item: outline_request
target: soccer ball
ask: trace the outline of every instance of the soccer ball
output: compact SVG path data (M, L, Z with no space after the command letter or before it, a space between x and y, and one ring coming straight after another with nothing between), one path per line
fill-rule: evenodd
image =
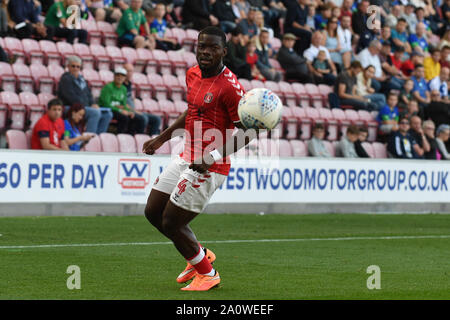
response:
M277 126L281 119L283 106L279 97L269 89L261 88L254 88L244 94L239 103L238 108L238 113L241 123L248 129L265 129L270 130Z

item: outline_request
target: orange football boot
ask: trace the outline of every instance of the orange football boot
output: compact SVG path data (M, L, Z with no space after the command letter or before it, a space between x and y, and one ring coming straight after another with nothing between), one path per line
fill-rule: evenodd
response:
M177 277L177 282L180 283L184 283L192 279L197 273L194 267L188 262L186 267L182 273ZM211 264L215 261L216 257L214 253L210 250L206 248L206 255Z
M216 270L216 274L213 276L209 276L200 274L196 274L196 275L193 281L185 287L181 288L181 290L188 291L206 291L219 285L220 281L220 276L218 272Z

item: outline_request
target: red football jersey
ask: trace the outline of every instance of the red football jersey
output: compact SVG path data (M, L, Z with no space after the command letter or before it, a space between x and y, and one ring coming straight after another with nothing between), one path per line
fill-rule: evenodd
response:
M40 138L48 137L50 139L50 143L60 148L60 142L63 138L65 128L64 121L60 118L55 121L51 121L47 114L46 114L40 118L35 125L33 129L31 143L31 149L43 149L41 145Z
M188 112L186 117L185 126L187 133L184 151L180 156L186 161L191 162L200 157L206 152L211 151L225 144L226 140L230 138L235 123L240 121L237 111L239 102L244 93L244 89L235 76L228 68L224 67L221 73L216 76L208 78L202 78L201 71L198 65L189 69L186 74ZM228 158L217 161L209 168L209 171L221 174L228 175L230 168L230 159Z

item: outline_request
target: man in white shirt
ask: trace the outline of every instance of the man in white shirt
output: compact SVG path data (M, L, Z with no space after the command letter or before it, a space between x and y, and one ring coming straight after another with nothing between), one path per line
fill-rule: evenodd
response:
M372 87L377 91L381 90L381 86L380 82L387 80L386 76L383 72L379 55L382 46L379 40L374 40L370 41L369 47L363 50L357 55L356 60L361 62L362 67L365 68L370 65L374 66L375 70L374 79L372 79Z
M313 64L314 60L318 55L321 50L325 51L326 57L331 68L333 76L337 76L337 70L335 65L331 59L328 49L322 45L323 41L323 35L319 30L313 33L311 40L311 45L308 49L304 51L304 56L307 61L308 70L313 74L315 79L318 78L322 78L320 73L319 73L313 68Z
M433 90L439 91L441 99L445 101L449 101L448 92L448 87L447 82L449 78L449 75L450 71L448 67L443 67L442 69L441 67L440 75L430 80L429 85L430 91L435 91Z
M341 19L341 25L338 26L337 33L340 42L342 58L345 68L349 68L352 56L352 42L351 21L351 17L347 16L343 16Z

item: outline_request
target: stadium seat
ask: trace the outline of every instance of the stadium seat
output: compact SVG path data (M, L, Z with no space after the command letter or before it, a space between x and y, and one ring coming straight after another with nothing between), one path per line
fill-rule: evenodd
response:
M170 140L169 141L170 148L170 152L173 156L178 155L184 150L184 139L181 137L175 137Z
M244 78L240 78L242 79L238 79L239 82L242 86L246 92L251 90L252 89L252 85L250 81Z
M286 137L288 139L296 139L298 138L302 140L308 140L311 138L312 120L307 117L304 108L296 107L289 107L291 111L292 118L288 120L287 126L286 128L287 132Z
M197 63L196 57L194 53L185 51L184 53L183 51L183 57L187 64L187 68L190 68L196 65Z
M98 135L95 135L94 137L90 139L88 143L82 148L82 151L91 152L102 152L102 146L100 138ZM83 134L91 134L92 136L92 133L88 133L86 132Z
M357 111L352 109L348 109L344 110L345 114L346 114L346 118L352 122L352 124L359 126L365 125L365 121L359 119L359 115Z
M126 153L136 153L137 151L136 146L136 142L133 136L128 134L117 134L117 139L119 146L119 152Z
M278 157L280 154L280 150L279 139L271 139L261 138L263 139L258 139L258 145L259 155L271 157Z
M16 78L10 64L5 62L0 62L0 73L1 89L4 91L16 92Z
M142 104L146 112L151 113L160 112L158 102L153 99L145 98L147 99L142 99Z
M0 103L0 132L2 132L7 128L8 124L8 109L7 105Z
M62 59L60 54L58 51L56 46L54 42L47 40L41 40L40 39L39 44L41 50L44 54L46 61L47 65L50 66L54 64L59 65L61 65L61 61Z
M27 127L31 129L32 129L37 122L46 112L46 107L42 105L30 105L32 106L27 106Z
M271 45L273 50L276 51L277 51L281 48L282 44L280 39L276 37L272 37L269 41L270 45Z
M302 107L307 107L311 106L311 99L309 95L307 93L305 88L303 84L299 83L291 83L292 88L295 93L296 93L297 97L298 105Z
M314 84L310 83L307 83L303 85L305 89L307 94L309 95L311 100L312 106L316 108L320 108L324 107L323 100L323 98L319 91L318 87Z
M104 84L110 83L110 82L114 81L114 73L109 70L101 70L98 72L100 79L100 80L104 82Z
M101 133L99 135L102 147L102 151L105 152L119 152L119 144L116 135L115 135L111 133Z
M88 41L90 44L101 45L102 43L102 35L101 31L98 30L97 24L95 20L88 20L82 19L81 21L81 25L82 29L85 29L88 33Z
M332 114L333 112L334 119L338 121L339 127L339 139L346 134L346 131L348 127L351 123L351 121L347 119L344 110L336 108L331 109Z
M329 93L333 92L333 87L323 84L319 84L318 87L319 92L322 96L323 100L323 103L324 107L328 107L329 108L330 106L328 98Z
M16 93L12 92L7 92L5 91L0 93L1 103L6 105L8 108L8 117L10 120L9 128L13 129L24 130L26 123L26 109L25 105L21 103L19 97Z
M279 156L282 157L291 157L293 156L292 147L289 141L284 139L281 139L277 142L279 142Z
M362 146L367 153L370 157L371 158L375 158L375 152L371 143L369 142L364 142L363 141Z
M48 73L49 75L53 80L55 84L54 88L57 89L57 85L62 75L65 71L63 67L56 65L52 65L51 67L47 67Z
M186 33L184 29L178 28L173 28L171 29L172 37L176 39L179 44L183 43L182 42L186 37Z
M252 88L252 89L257 88L265 88L265 83L263 81L254 79L250 81Z
M318 108L310 107L305 107L302 109L304 109L306 117L307 117L312 120L314 126L315 123L323 123L325 122L321 117L319 113L319 109Z
M67 42L60 41L56 43L56 46L59 53L62 58L62 64L65 65L66 58L69 56L71 56L75 55L75 53L73 45Z
M133 72L132 79L133 87L136 91L136 92L135 96L140 98L141 99L146 99L151 98L153 94L152 93L153 90L151 85L149 84L147 76L141 73Z
M25 132L24 132L20 130L11 129L6 131L6 139L8 146L9 149L19 149L23 150L24 149L28 149L27 138Z
M158 72L158 64L156 60L153 57L152 51L149 50L144 48L139 48L137 49L136 50L138 59L145 61L145 72L147 75L150 74L154 74Z
M135 111L141 112L144 112L144 108L141 100L137 98L134 99Z
M147 74L148 82L151 86L153 89L153 93L154 97L158 100L167 100L169 97L169 90L167 86L165 85L161 76L157 74L149 74L148 76Z
M31 145L32 133L32 129L27 129L29 130L25 131L27 141L27 145L28 149L31 149Z
M368 135L367 139L370 143L375 141L377 137L378 127L378 123L373 117L372 119L372 114L365 110L358 110L359 118L364 121L368 129Z
M81 58L83 63L82 65L82 69L94 69L95 67L95 61L94 57L91 53L90 48L88 45L81 43L75 43L73 46L74 52Z
M323 142L327 150L328 150L332 157L335 157L336 155L336 147L335 143L325 140L323 140Z
M29 67L27 65L19 63L12 64L12 68L17 80L18 86L19 91L23 91L34 92L34 86L33 81Z
M41 64L31 64L30 67L31 76L32 76L36 90L39 92L53 93L56 81L50 76L48 72L47 67ZM53 65L49 68L52 69Z
M198 31L193 29L186 29L185 37L182 41L181 44L183 48L185 48L186 51L193 52L197 42L198 38Z
M165 51L157 49L156 49L152 52L154 60L158 61L158 72L163 75L164 74L172 74L172 70L173 70L171 61L170 61L169 57Z
M25 54L27 58L28 64L39 64L43 65L45 62L45 58L44 54L41 50L39 43L39 42L33 39L22 39L22 46Z
M297 97L290 83L284 81L280 81L278 84L279 87L281 92L283 93L285 105L290 106L298 106Z
M110 70L111 68L111 60L103 46L96 44L90 44L90 49L91 53L94 57L97 70Z
M97 71L89 69L87 69L82 71L83 76L88 83L91 89L92 94L94 98L99 97L100 95L101 90L104 84L101 80Z
M273 92L279 97L282 103L286 105L285 100L286 102L285 97L283 91L282 91L277 83L273 81L266 81L264 87L271 90Z
M184 89L179 83L178 78L172 75L166 74L162 76L162 78L164 83L169 89L170 98L172 101L183 100L185 95L184 94L185 90Z
M386 147L383 143L377 142L373 142L372 145L374 153L375 158L379 158L382 159L387 158L387 152Z
M173 140L169 140L169 141L164 143L159 149L155 151L155 154L161 154L170 155L171 153L171 148L172 146L171 141ZM175 144L174 142L175 147L178 143L178 149L183 148L183 142L181 137L177 137L177 138L181 138L181 140L175 138ZM154 138L157 136L155 135L150 138ZM181 153L181 152L182 151L178 152Z
M169 125L175 121L178 117L179 115L173 102L169 100L158 100L159 108L160 111L164 112L164 113L167 117L167 125Z
M39 104L47 106L48 102L49 101L54 98L56 97L52 94L46 93L42 93L42 92L37 95L39 102Z
M97 21L97 27L100 32L102 36L102 41L105 46L117 46L117 39L118 37L115 29L113 25L107 22L103 21Z
M339 124L337 120L335 120L332 112L331 109L325 108L320 108L319 110L318 108L320 118L325 122L326 128L326 134L325 138L330 141L334 141L338 140L339 136Z
M187 110L188 106L186 101L176 100L178 101L174 101L175 109L175 110L181 114L182 113Z
M128 63L133 64L134 68L134 72L138 73L142 73L145 71L146 61L148 60L139 58L137 52L134 48L128 47L123 47L121 48L122 54L122 56L126 59Z
M171 50L173 51L167 51L167 55L172 64L172 68L173 72L177 75L181 74L182 75L186 73L187 66L187 62L184 59L184 57L180 52Z
M299 140L290 140L289 142L291 146L292 154L295 157L306 157L308 156L307 147L305 143L303 141Z
M123 67L123 65L128 61L123 57L122 52L118 47L114 46L106 46L106 52L107 54L110 58L112 62L112 66L114 70L115 69L119 67Z
M5 47L3 48L8 52L9 52L10 56L14 56L16 58L15 63L22 63L22 64L26 63L26 56L21 42L19 39L11 37L5 37L4 40Z
M142 151L144 143L150 139L150 136L145 134L135 134L134 137L137 150L138 153L142 153Z

